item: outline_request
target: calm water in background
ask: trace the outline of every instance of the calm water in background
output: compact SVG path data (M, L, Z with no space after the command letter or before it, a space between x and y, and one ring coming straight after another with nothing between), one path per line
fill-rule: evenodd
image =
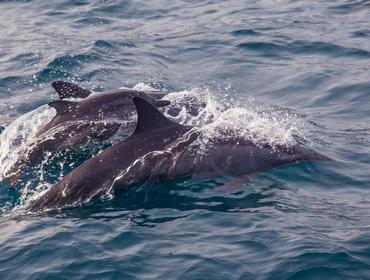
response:
M112 200L102 200L92 204L60 212L34 216L9 211L19 197L17 191L8 190L4 182L0 183L0 253L0 279L370 279L370 147L370 2L342 0L328 1L157 1L0 1L0 125L2 130L14 119L52 100L56 95L49 85L55 79L69 79L90 89L101 91L140 83L174 91L202 88L215 97L240 104L251 98L282 113L289 112L308 127L303 133L305 140L317 150L333 158L334 162L295 165L266 172L232 192L220 192L215 189L219 179L196 182L171 181L121 193Z

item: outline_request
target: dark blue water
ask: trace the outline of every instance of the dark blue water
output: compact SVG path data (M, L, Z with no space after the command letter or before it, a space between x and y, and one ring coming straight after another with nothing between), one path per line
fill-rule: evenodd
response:
M294 165L265 172L235 189L224 192L218 190L221 178L198 181L174 181L139 187L119 194L113 199L103 199L81 207L38 215L28 215L16 210L22 196L21 190L8 190L5 182L0 183L0 279L370 279L370 147L370 5L368 1L352 0L318 1L198 1L30 1L0 1L0 125L2 131L16 118L56 98L49 84L56 79L70 80L87 88L99 91L142 84L175 92L198 89L223 103L234 103L241 107L251 106L248 100L253 99L262 110L297 123L296 137L336 161L328 163L309 163ZM60 158L56 157L47 168L51 183L58 180ZM280 123L260 121L259 132L272 132ZM80 163L84 155L71 153L68 162ZM27 183L37 185L38 174L35 170ZM13 154L11 150L2 149L0 153Z

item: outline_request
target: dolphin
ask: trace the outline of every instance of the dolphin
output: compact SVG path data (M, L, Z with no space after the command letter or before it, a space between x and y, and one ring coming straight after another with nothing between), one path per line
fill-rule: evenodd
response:
M47 104L56 110L56 116L37 133L39 137L60 126L67 127L73 126L73 134L84 134L67 140L68 145L72 145L76 142L80 142L82 137L85 141L89 137L93 139L104 140L108 139L115 134L120 126L120 122L127 120L134 115L135 108L132 99L136 97L144 98L156 106L161 107L169 105L170 101L160 100L167 94L163 92L143 91L124 89L119 89L108 92L93 95L87 94L88 91L73 84L61 81L52 82L52 85L59 95L61 100L53 101ZM79 101L69 101L63 99L70 98L85 98Z
M134 97L133 101L137 111L137 122L135 131L129 137L92 158L70 172L60 181L33 202L30 207L31 212L74 206L91 201L107 193L121 189L125 189L139 183L166 180L178 177L191 178L206 178L218 176L238 177L267 170L276 167L292 163L320 160L330 160L329 158L297 144L289 148L283 147L258 146L245 139L213 139L207 143L207 150L201 148L204 143L202 130L196 127L186 126L177 123L167 118L156 108L143 98Z
M107 140L113 136L122 126L128 131L133 125L133 119L135 112L133 97L141 97L157 107L169 106L170 102L162 99L167 93L163 92L147 91L140 91L128 89L119 89L107 92L96 94L91 94L92 92L71 83L62 81L54 81L51 86L59 93L60 100L53 101L47 104L56 110L56 114L53 119L37 132L33 146L22 156L18 160L10 169L8 173L8 181L11 186L15 184L24 166L37 160L44 152L72 146L80 146L90 142L98 142Z

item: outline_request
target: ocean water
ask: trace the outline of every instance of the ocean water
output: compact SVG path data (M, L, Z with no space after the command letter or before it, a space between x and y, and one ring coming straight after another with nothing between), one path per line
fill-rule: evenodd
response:
M370 2L358 0L310 1L277 0L245 1L156 0L152 1L30 1L0 1L0 179L10 165L32 141L35 131L53 116L54 110L44 105L58 97L49 84L55 80L67 80L98 92L122 87L167 90L172 103L184 107L191 96L205 106L196 117L181 109L176 119L180 122L207 127L211 133L231 132L250 138L258 144L287 145L298 142L332 158L332 162L296 164L267 171L231 189L221 190L224 178L211 178L207 180L179 180L143 185L79 207L38 214L27 214L28 200L44 189L50 187L69 171L111 144L107 143L49 154L41 162L29 167L15 189L9 189L6 180L0 181L0 279L370 279L370 113Z

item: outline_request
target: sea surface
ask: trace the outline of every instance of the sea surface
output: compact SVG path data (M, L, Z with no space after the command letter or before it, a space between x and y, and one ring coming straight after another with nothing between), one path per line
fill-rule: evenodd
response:
M215 0L91 1L80 0L46 1L41 0L15 1L2 0L0 4L0 163L0 176L19 155L24 145L31 143L36 130L53 116L53 109L45 104L58 98L51 86L53 80L67 80L97 93L121 87L169 91L172 102L181 104L196 95L206 106L198 116L191 116L185 111L178 115L177 121L200 126L209 125L217 128L220 133L232 130L260 144L287 145L298 142L332 158L332 162L302 163L269 170L226 190L221 188L226 178L210 178L206 180L175 180L153 184L146 184L85 205L64 210L33 214L27 212L28 201L42 188L50 187L76 166L112 143L82 147L71 151L57 151L29 168L16 188L10 189L5 179L0 182L0 279L311 279L370 279L370 2L358 0L307 1L281 0L242 1L238 0L220 1Z

